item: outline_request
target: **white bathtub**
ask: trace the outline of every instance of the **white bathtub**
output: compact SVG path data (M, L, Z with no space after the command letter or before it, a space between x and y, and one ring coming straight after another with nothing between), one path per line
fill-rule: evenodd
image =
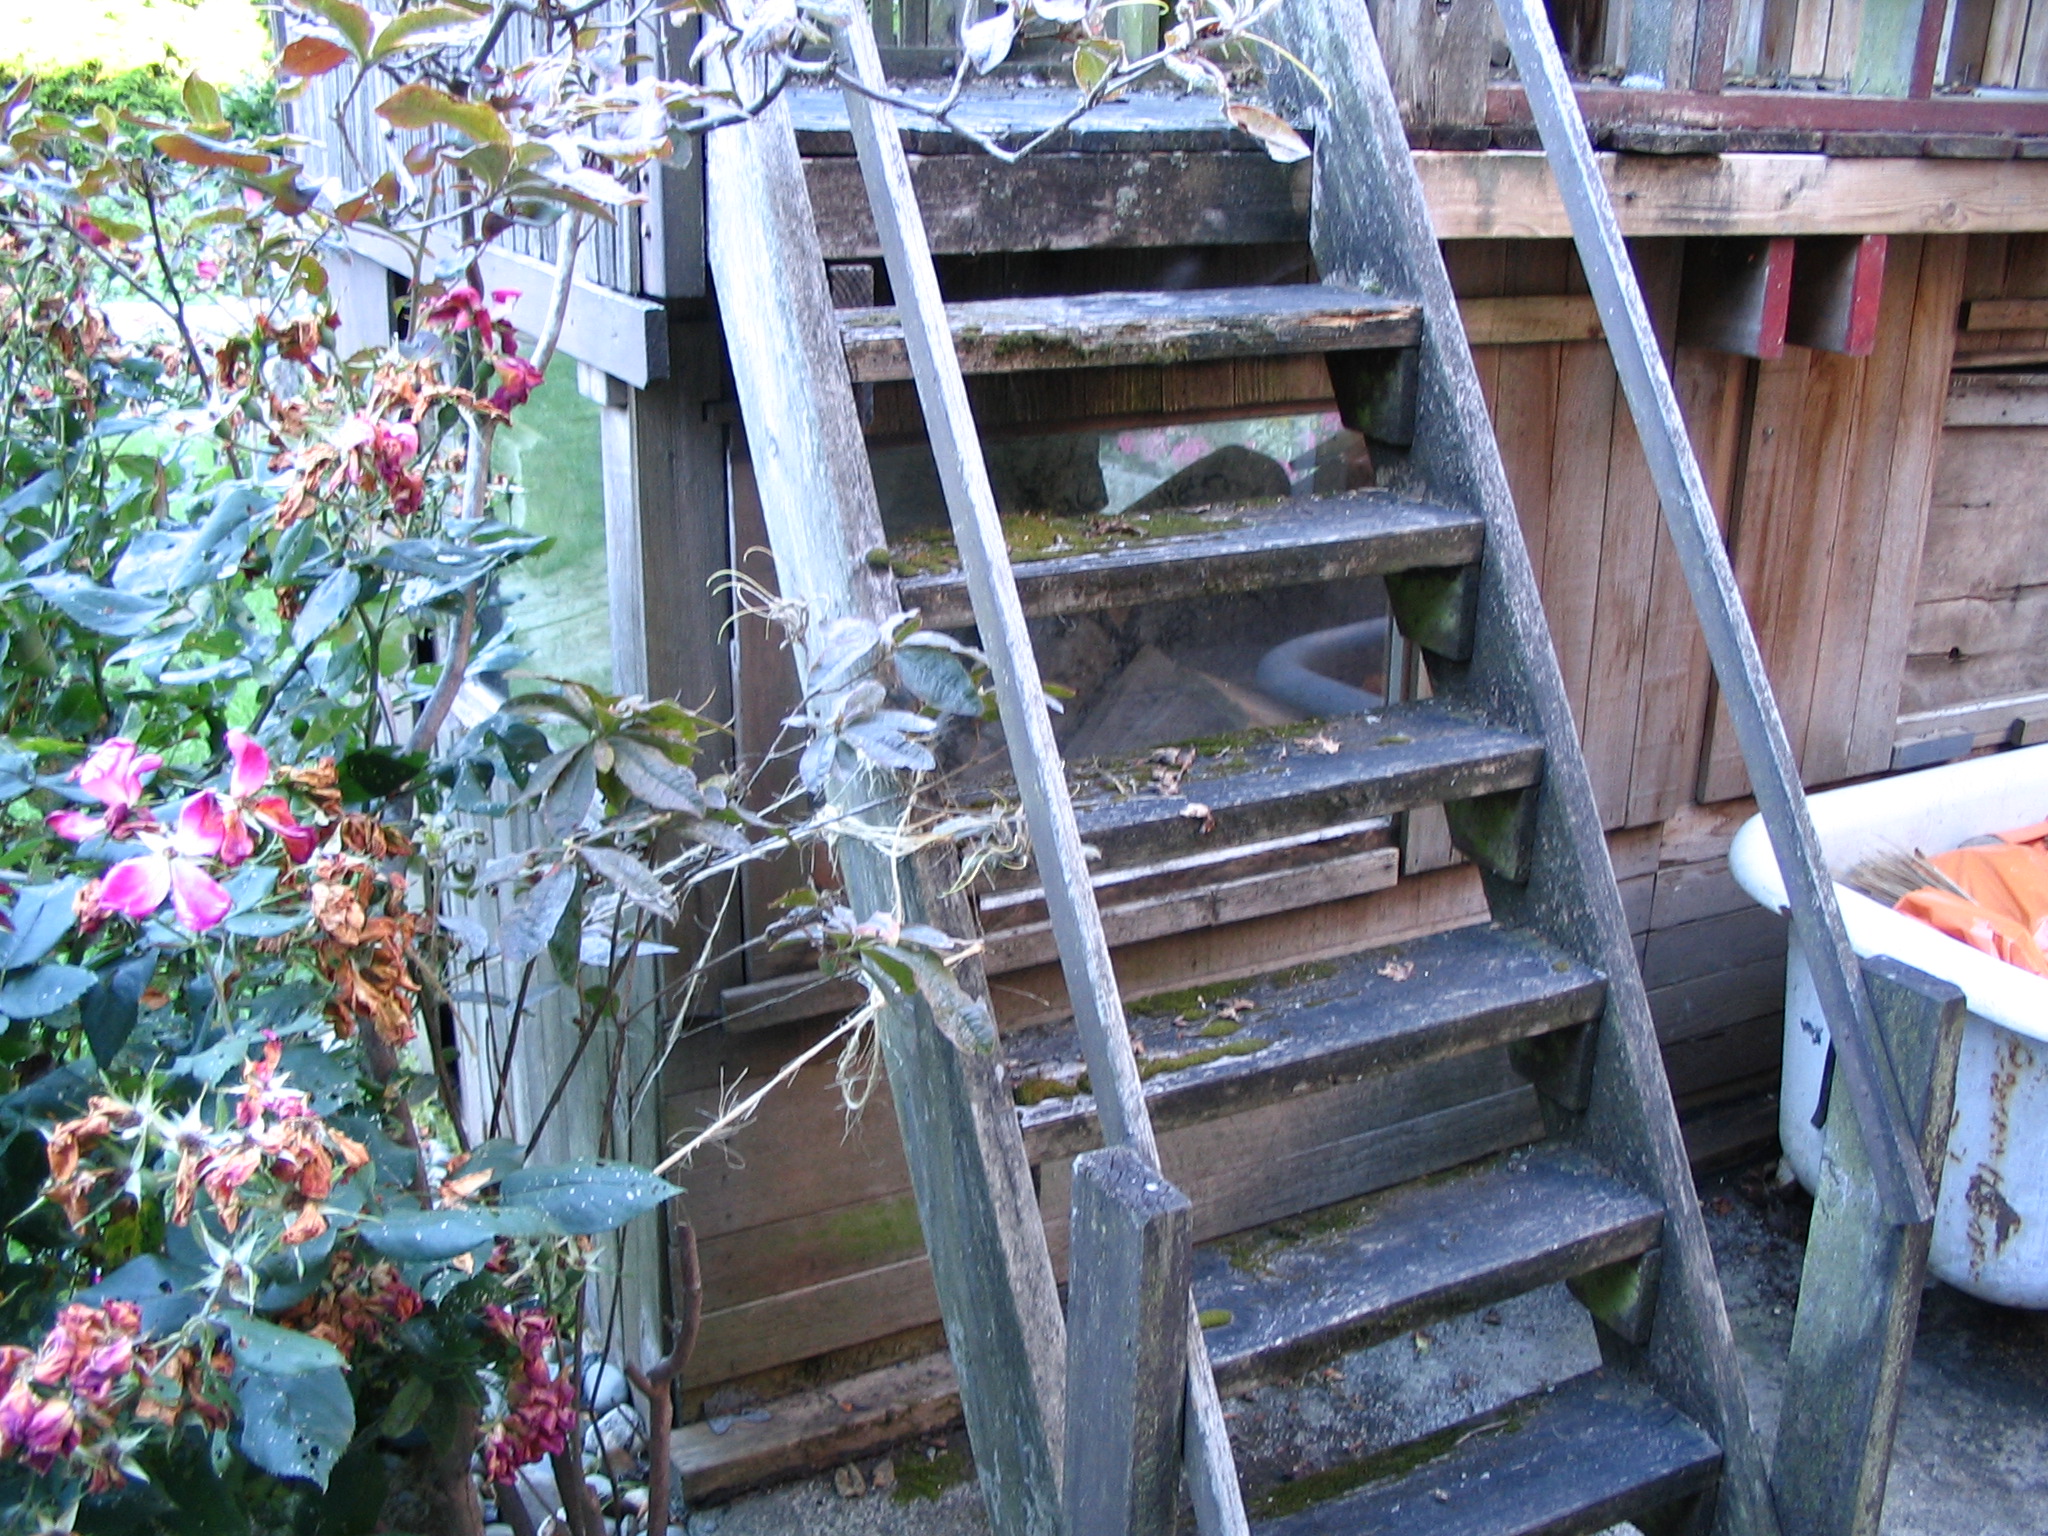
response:
M1961 1047L1954 1116L1935 1220L1929 1266L1939 1278L1983 1299L2012 1306L2048 1309L2048 979L2025 973L1838 884L1835 888L1851 944L1861 956L1887 955L1956 984L1966 993L1970 1010ZM1828 866L1838 874L1886 848L1944 852L1975 836L2048 819L2048 745L1974 759L1816 795L1809 804ZM1811 1123L1825 1061L1827 1033L1804 957L1795 940L1788 961L1780 1135L1791 1168L1809 1191L1817 1185L1823 1136ZM1758 903L1783 912L1787 896L1760 817L1749 820L1729 850L1733 877Z

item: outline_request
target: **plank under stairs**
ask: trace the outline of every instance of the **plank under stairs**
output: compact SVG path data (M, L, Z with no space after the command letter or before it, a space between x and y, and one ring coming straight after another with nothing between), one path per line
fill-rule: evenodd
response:
M1544 753L1540 742L1430 700L1389 706L1376 714L1337 718L1315 726L1272 730L1219 754L1196 757L1173 795L1130 793L1102 775L1075 770L1074 802L1081 836L1101 854L1102 869L1144 859L1163 859L1353 822L1381 814L1530 787L1541 779Z
M1477 514L1423 503L1383 490L1360 491L1246 506L1220 506L1202 511L1203 530L1083 553L1017 561L1017 585L1027 616L1038 618L1140 604L1173 602L1410 570L1464 566L1480 558L1484 527ZM919 610L927 628L968 628L974 620L964 577L957 571L905 578L898 586L903 604Z
M1407 347L1420 338L1419 308L1411 302L1330 284L1309 283L1258 287L1128 292L964 302L945 306L962 369L968 375L1092 367L1162 364ZM900 320L892 307L836 311L847 362L854 383L874 383L912 378Z
M1155 1128L1164 1131L1389 1071L1587 1023L1598 1015L1606 993L1603 977L1552 946L1525 933L1482 924L1362 952L1336 963L1215 988L1210 998L1237 1002L1234 1018L1205 1009L1187 1020L1134 1005L1130 1024L1141 1051L1147 1101ZM1069 1025L1016 1033L1005 1040L1011 1078L1028 1104L1021 1111L1027 1146L1034 1160L1074 1155L1100 1143L1092 1096L1074 1090L1081 1074L1079 1038Z
M1710 1436L1650 1389L1603 1370L1585 1374L1446 1430L1427 1442L1447 1449L1418 1465L1400 1451L1386 1458L1404 1470L1340 1497L1253 1525L1259 1536L1359 1536L1382 1531L1425 1530L1432 1536L1580 1536L1660 1510L1714 1485L1722 1455Z
M1318 1212L1197 1250L1194 1287L1204 1313L1228 1314L1206 1334L1219 1385L1227 1391L1293 1372L1404 1330L1641 1255L1656 1245L1664 1213L1656 1202L1613 1177L1585 1154L1548 1142L1366 1198L1323 1214L1320 1224L1334 1230L1300 1239L1294 1235L1318 1225Z

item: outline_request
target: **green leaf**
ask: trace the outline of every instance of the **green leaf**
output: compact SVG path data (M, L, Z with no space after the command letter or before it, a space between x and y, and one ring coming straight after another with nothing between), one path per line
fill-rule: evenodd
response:
M511 144L511 134L497 111L487 104L465 101L433 86L417 81L402 86L376 108L377 115L401 130L421 131L438 126L450 128L479 143Z
M31 579L29 586L74 622L94 632L119 638L130 638L140 633L164 613L163 605L149 598L99 586L82 574L69 572Z
M348 611L360 592L360 579L351 567L342 566L325 577L308 597L292 623L292 642L295 649L304 650L333 628Z
M338 764L338 779L345 796L356 802L370 802L388 798L411 784L427 763L424 754L399 752L384 748L367 748L345 754Z
M432 5L398 15L378 32L370 54L370 63L381 62L399 49L443 46L468 40L479 31L478 17L469 12L447 5Z
M187 77L182 86L182 99L188 118L194 125L210 130L225 130L228 126L218 91L194 72Z
M942 650L924 646L905 646L897 652L896 663L898 674L905 686L922 702L948 714L977 718L982 714L982 698L968 671L956 657Z
M346 1362L338 1349L320 1338L240 1314L226 1320L237 1370L281 1376L298 1376L341 1366Z
M373 44L374 25L367 10L349 0L292 0L296 7L325 21L339 33L359 60L367 60Z
M10 978L0 989L0 1015L17 1020L35 1019L53 1014L85 994L97 981L93 972L82 967L59 964L46 964L24 974Z
M629 792L656 809L703 815L706 809L704 796L691 770L674 762L659 749L629 737L618 737L611 741L614 773Z
M633 1164L589 1159L573 1163L528 1168L508 1173L499 1184L504 1207L533 1209L543 1212L557 1227L573 1235L593 1235L612 1230L684 1192L679 1188Z
M440 1262L477 1249L501 1236L532 1237L554 1235L554 1228L537 1212L525 1211L508 1214L493 1208L478 1206L455 1209L399 1212L362 1221L359 1231L364 1241L388 1257L402 1263Z
M539 957L545 950L575 893L578 877L575 866L565 863L549 873L522 899L516 902L499 927L497 938L499 951L509 966L520 967Z
M80 1019L93 1057L104 1073L132 1034L138 1020L141 996L154 975L158 959L156 950L115 964L80 1000Z
M542 826L552 836L563 837L580 824L595 798L597 787L596 749L594 743L580 747L541 797L539 811Z
M27 966L40 961L71 928L74 922L73 901L84 881L74 877L49 885L22 887L6 916L11 931L0 931L0 971Z
M260 1468L282 1478L305 1478L324 1490L330 1474L356 1433L354 1404L344 1373L338 1365L301 1374L281 1375L259 1370L236 1372L235 1385L242 1412L241 1449Z
M615 849L588 845L580 850L580 855L591 870L614 886L634 905L664 921L673 921L678 913L675 900L652 869L635 857Z

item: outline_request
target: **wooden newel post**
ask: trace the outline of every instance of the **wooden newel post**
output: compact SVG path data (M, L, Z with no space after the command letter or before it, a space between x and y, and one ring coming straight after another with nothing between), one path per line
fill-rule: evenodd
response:
M1917 1324L1933 1222L1894 1226L1881 1213L1848 1094L1836 1093L1828 1111L1822 1168L1803 1271L1775 1458L1776 1498L1784 1536L1877 1536L1897 1417ZM1863 962L1882 1047L1891 1057L1929 1184L1937 1189L1949 1132L1965 1001L1960 989L1886 957Z
M1187 1366L1192 1230L1192 1203L1133 1149L1125 1145L1085 1154L1073 1163L1064 1496L1068 1536L1165 1536L1174 1526Z

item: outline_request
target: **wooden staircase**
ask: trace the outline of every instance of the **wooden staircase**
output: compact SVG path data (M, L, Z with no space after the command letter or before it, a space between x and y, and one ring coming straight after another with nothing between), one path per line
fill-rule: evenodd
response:
M1396 1334L1562 1280L1595 1319L1604 1367L1436 1436L1390 1476L1256 1529L1295 1536L1392 1530L1496 1536L1589 1532L1626 1519L1653 1533L1774 1533L1770 1497L1619 894L1480 390L1364 5L1347 0L1284 5L1275 25L1332 94L1326 109L1297 76L1275 81L1276 102L1313 128L1317 168L1311 242L1321 283L958 303L945 311L961 367L968 375L1322 354L1348 422L1372 441L1379 485L1342 494L1206 510L1196 531L1018 564L1014 591L1033 620L1379 576L1402 637L1424 657L1431 696L1247 741L1221 762L1197 757L1168 795L1073 786L1073 816L1099 890L1169 867L1197 872L1154 911L1146 937L1215 923L1248 879L1271 904L1274 873L1358 854L1336 831L1441 806L1455 845L1482 873L1492 921L1235 984L1252 1007L1202 1039L1135 1003L1130 1026L1149 1126L1165 1132L1426 1063L1503 1047L1541 1099L1546 1140L1356 1199L1382 1180L1313 1194L1332 1219L1200 1244L1191 1270L1215 1381L1224 1393L1287 1377ZM785 591L830 614L916 608L935 629L973 626L977 611L962 573L888 575L852 389L914 373L895 310L830 310L787 120L777 112L713 136L709 161L713 268ZM1057 1529L1056 1498L1032 1479L1057 1481L1058 1405L1044 1384L1051 1341L1022 1326L1008 1345L1034 1360L1039 1418L1009 1424L997 1403L1003 1354L976 1334L989 1308L1039 1317L1050 1278L1041 1237L1007 1227L1008 1269L949 1281L944 1178L1014 1188L1024 1165L1083 1153L1101 1141L1087 1018L1013 1033L994 1078L1019 1100L1014 1129L982 1134L985 1175L932 1171L954 1153L905 1126L952 1344L993 1519L1002 1533ZM926 881L912 888L955 925L969 916ZM1204 1530L1235 1529L1228 1499L1207 1511L1196 1493ZM901 1108L936 1079L896 1079ZM1030 1442L1005 1461L1004 1435Z

